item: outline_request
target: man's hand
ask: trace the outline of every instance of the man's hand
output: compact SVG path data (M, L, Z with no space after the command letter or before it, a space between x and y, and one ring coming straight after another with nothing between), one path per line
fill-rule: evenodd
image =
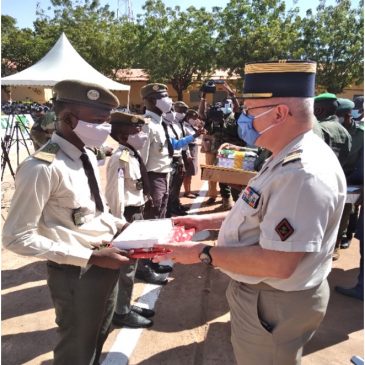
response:
M186 228L184 229L189 229L194 228L196 232L208 229L208 226L209 218L204 218L204 215L192 215L190 216L184 216L172 217L173 223L174 225L179 226L183 226Z
M194 264L200 262L199 255L203 249L205 245L203 244L189 241L182 243L177 242L172 244L158 244L153 247L160 248L164 248L173 251L165 255L159 255L154 257L152 261L155 262L159 262L165 260L171 260L178 263L185 264Z
M123 265L129 263L129 258L125 256L126 252L114 247L109 248L95 249L92 254L89 260L88 264L94 265L105 268L110 269L117 270Z

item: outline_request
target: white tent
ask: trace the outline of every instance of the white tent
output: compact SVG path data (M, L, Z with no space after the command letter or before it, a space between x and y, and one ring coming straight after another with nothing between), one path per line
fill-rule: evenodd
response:
M18 86L40 86L49 87L54 85L58 82L65 79L76 79L76 80L92 82L99 84L110 90L130 91L130 86L116 82L108 78L99 72L85 61L77 52L71 44L63 32L59 39L49 52L39 61L30 67L18 73L2 78L1 85Z

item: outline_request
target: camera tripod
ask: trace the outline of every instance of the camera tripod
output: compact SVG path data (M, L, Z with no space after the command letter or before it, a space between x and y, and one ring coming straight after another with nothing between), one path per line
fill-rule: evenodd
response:
M15 174L11 164L10 155L10 151L13 145L17 146L16 147L16 157L17 167L20 163L20 146L23 145L26 149L29 156L30 154L29 149L27 144L27 140L31 140L28 126L24 124L22 118L26 118L24 114L17 114L13 113L8 115L8 118L7 122L4 136L1 137L1 146L2 150L1 159L1 181L3 180L5 169L7 165L13 178L15 177Z

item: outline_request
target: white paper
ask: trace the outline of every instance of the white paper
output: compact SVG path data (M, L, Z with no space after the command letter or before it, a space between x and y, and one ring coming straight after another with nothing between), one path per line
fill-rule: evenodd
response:
M113 246L121 249L144 248L152 247L156 244L161 243L166 243L171 240L173 232L173 224L171 219L156 219L154 220L141 220L133 221L122 233L117 236L113 242Z

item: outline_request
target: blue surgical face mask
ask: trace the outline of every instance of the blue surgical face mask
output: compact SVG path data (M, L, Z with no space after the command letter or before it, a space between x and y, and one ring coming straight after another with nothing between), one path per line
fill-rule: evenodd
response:
M358 119L361 115L358 109L353 109L352 112L352 116L354 119Z
M230 104L226 104L225 107L221 108L221 111L226 115L231 114L232 112L232 108L228 105Z
M278 125L279 124L275 124L271 125L265 129L263 131L259 132L254 128L253 123L254 120L270 112L274 108L272 108L256 116L248 115L244 113L241 114L237 121L239 138L243 140L250 146L254 146L259 136L263 134L270 129Z

